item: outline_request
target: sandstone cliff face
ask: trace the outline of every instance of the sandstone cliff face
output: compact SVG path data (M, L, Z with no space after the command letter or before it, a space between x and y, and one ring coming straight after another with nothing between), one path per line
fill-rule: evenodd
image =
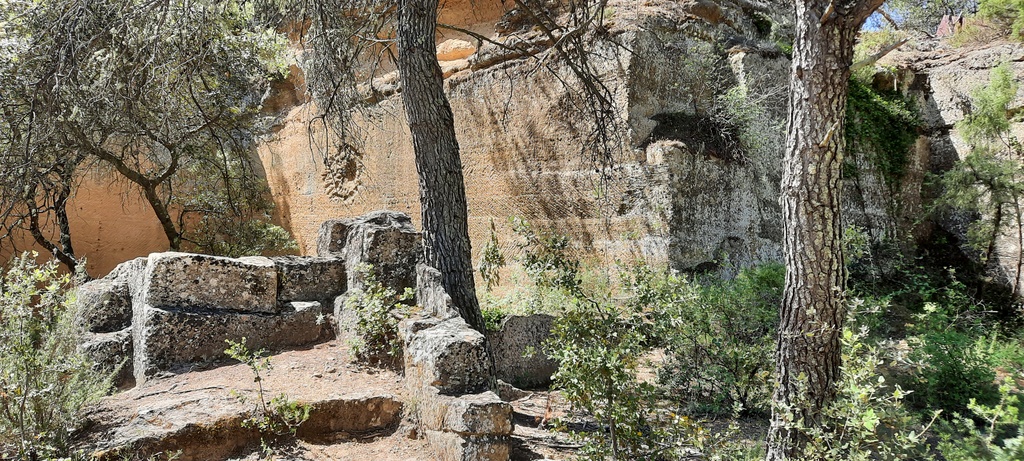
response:
M788 9L783 5L756 6L743 0L611 2L609 34L617 44L596 44L593 63L612 93L621 130L613 168L601 173L583 141L593 128L562 79L572 85L575 79L535 30L517 28L516 14L507 14L500 1L447 1L440 21L503 41L533 42L530 53L512 53L500 47L443 29L438 36L439 54L454 114L466 175L471 237L477 253L489 238L493 219L500 247L507 256L518 251L508 217L516 216L572 236L584 257L600 261L641 258L681 269L705 269L729 272L734 268L780 259L782 226L778 199L782 130L763 143L774 148L744 149L724 135L715 117L724 92L737 86L767 96L771 102L764 116L784 120L789 62L766 38L765 19L784 24ZM411 145L394 73L378 78L373 103L354 114L361 133L357 163L344 164L322 153L319 134L308 130L316 109L308 102L300 69L294 66L291 80L280 83L265 109L278 115L280 121L258 151L275 200L279 221L294 234L304 254L315 254L319 223L385 209L408 213L419 227L418 187ZM1024 77L1024 51L1018 44L998 44L977 50L953 50L937 42L893 52L883 63L897 69L889 80L879 80L917 98L925 124L901 183L891 191L866 158L850 158L862 173L844 184L846 220L876 239L924 238L929 228L920 225L926 171L940 172L966 154L966 147L953 126L964 117L971 90L985 83L993 66L1009 60L1018 78ZM74 228L77 249L88 257L93 274L103 274L120 261L166 248L166 242L148 208L130 200L125 207L108 197L120 193L99 180L78 197ZM999 262L1007 271L1021 244L1006 235L1001 240ZM1018 137L1024 137L1024 124L1013 125ZM1018 95L1014 111L1024 105L1024 96ZM954 231L957 223L942 224Z
M779 53L726 43L757 43L763 36L754 27L751 7L744 2L690 2L656 1L640 6L631 2L610 3L610 33L620 45L596 44L593 64L611 91L622 127L613 168L602 174L583 141L593 128L562 79L573 85L575 77L553 53L540 46L535 57L516 55L486 42L471 56L442 62L443 68L454 70L445 85L453 107L466 175L471 235L477 251L488 238L493 220L503 252L515 253L514 238L507 217L516 216L572 236L585 255L603 260L643 258L685 269L728 262L740 266L778 258L781 229L777 193L781 152L743 156L705 145L717 139L708 114L716 92L750 79L753 84L783 85L788 74L788 60ZM418 192L411 145L398 94L391 93L355 115L364 134L359 151L360 173L339 174L311 143L307 125L314 111L308 105L293 107L274 136L259 150L282 219L306 253L312 253L318 224L328 218L357 215L377 208L407 212L419 221ZM488 35L500 40L538 40L529 30L513 36L493 33L510 19L486 7L475 28L490 20Z

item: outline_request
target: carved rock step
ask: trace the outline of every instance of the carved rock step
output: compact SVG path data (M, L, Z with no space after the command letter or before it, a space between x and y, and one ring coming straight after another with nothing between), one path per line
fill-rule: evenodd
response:
M177 460L222 460L247 453L259 447L261 434L241 426L257 399L257 387L250 369L241 363L213 369L153 379L142 386L106 398L87 413L87 432L80 439L80 448L102 460L118 460L123 452L143 459L158 453L180 453ZM403 409L401 397L403 390L398 375L389 372L361 373L342 360L339 346L332 342L303 351L291 351L270 357L272 369L263 373L264 394L267 400L285 392L291 400L311 405L311 418L298 428L297 437L303 441L317 442L343 440L348 436L386 435L395 431L401 421ZM234 392L249 399L247 404L231 394Z

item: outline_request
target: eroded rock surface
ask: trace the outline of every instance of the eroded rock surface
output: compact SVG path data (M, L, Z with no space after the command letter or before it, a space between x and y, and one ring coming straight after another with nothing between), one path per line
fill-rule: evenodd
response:
M544 354L544 343L550 335L554 317L546 314L535 314L526 316L510 315L502 321L499 331L487 333L495 364L497 378L519 388L534 388L550 384L552 376L558 369L558 363Z
M87 430L78 445L101 460L120 460L122 453L142 459L159 453L168 454L179 452L177 460L223 460L259 449L261 434L241 425L253 409L257 395L252 373L245 364L235 364L212 370L183 374L155 380L146 385L105 398L87 414ZM287 352L270 357L275 368L265 372L263 384L268 399L284 392L291 400L310 405L310 417L297 431L298 440L318 443L333 442L355 436L387 436L400 425L404 406L401 399L404 391L397 376L386 371L371 375L347 368L337 361L338 352L334 343L326 343L308 350ZM250 400L242 402L233 392ZM301 459L319 459L314 456Z
M278 272L278 287L277 298L279 302L300 301L320 301L329 300L345 292L347 288L347 283L345 262L342 258L328 257L300 257L290 256L271 258Z
M362 289L364 285L364 275L357 269L362 265L371 265L378 280L383 286L390 287L401 293L406 288L414 288L416 284L415 267L420 255L421 236L412 225L411 219L407 214L390 211L376 211L351 219L325 221L321 226L317 241L317 255L327 257L337 257L344 260L347 277L347 286L349 290Z
M150 306L138 306L133 331L135 347L134 370L136 382L141 384L161 371L183 371L189 367L207 364L225 358L226 340L241 341L244 337L249 348L253 350L263 349L278 350L300 347L322 342L334 336L329 324L323 318L324 313L319 302L294 302L287 305L277 314L272 315L255 313L187 310L183 309L163 309Z

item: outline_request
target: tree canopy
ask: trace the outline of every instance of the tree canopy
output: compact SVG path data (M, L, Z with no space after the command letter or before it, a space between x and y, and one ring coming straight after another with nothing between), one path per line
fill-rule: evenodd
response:
M192 1L150 2L135 0L25 2L0 24L0 108L5 116L0 136L0 173L4 182L3 211L7 230L30 228L38 244L50 234L38 220L57 220L61 244L57 250L69 260L74 256L62 209L75 189L75 181L85 170L115 172L118 180L128 181L143 195L156 214L172 249L187 247L216 252L218 243L258 226L268 231L270 202L266 198L266 187L254 169L253 142L260 129L260 101L272 78L282 78L286 70L281 56L286 40L272 30L255 26L253 7L237 2ZM286 243L279 238L268 245L280 246Z

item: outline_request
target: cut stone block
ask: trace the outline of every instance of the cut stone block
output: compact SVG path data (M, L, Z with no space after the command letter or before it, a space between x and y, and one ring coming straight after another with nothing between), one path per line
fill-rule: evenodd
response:
M420 257L422 236L412 225L411 219L407 214L391 211L377 211L352 219L326 221L322 225L318 235L317 252L319 256L337 256L346 261L347 289L363 289L363 275L356 269L362 264L371 264L378 280L383 286L393 288L400 294L406 288L414 288L416 284L416 264Z
M119 331L130 326L132 313L132 301L128 283L114 279L102 278L85 283L78 288L75 305L76 313L75 322L77 326L88 332L99 333L109 333Z
M460 316L450 296L443 288L441 274L437 269L425 264L418 264L416 268L416 303L423 308L425 314L438 319L449 319Z
M534 314L526 316L508 316L503 321L498 332L488 332L488 337L495 364L497 378L521 388L535 388L550 384L552 376L558 369L558 363L544 354L544 343L550 335L554 317L546 314Z
M270 259L263 257L230 258L186 253L167 252L150 254L142 291L136 300L136 304L143 304L153 308L196 311L213 310L259 313L273 313L278 311L277 294L277 269Z
M404 404L393 395L367 395L319 401L310 404L310 417L298 427L296 435L299 439L308 440L340 433L350 434L381 431L395 427L400 423Z
M130 326L132 314L132 294L139 290L148 258L138 258L117 265L106 277L88 282L79 287L75 304L76 314L75 321L77 326L85 331L95 333L108 333L120 331Z
M274 315L218 311L203 311L162 309L150 306L137 306L133 326L135 358L134 369L137 384L141 384L160 371L173 371L189 365L202 364L225 358L224 351L228 346L225 340L240 341L244 336L250 349L281 349L309 345L330 339L333 335L327 322L323 321L323 310L318 302L297 302L288 304L281 313Z
M133 348L131 328L126 328L120 331L107 333L85 333L79 342L79 351L93 361L97 369L104 373L116 373L113 377L113 384L118 387L131 381L133 374Z
M461 318L453 318L411 334L407 340L404 359L407 385L413 389L423 389L433 385L444 395L458 395L479 392L486 388L489 377L489 370L483 335L469 327Z
M512 414L512 407L490 391L482 393L458 396L442 396L433 389L424 391L420 395L418 410L419 421L423 429L457 433L463 436L506 436L512 434L513 429Z
M271 258L277 269L278 275L278 290L277 295L278 301L321 301L333 299L346 291L346 280L345 261L339 258L331 257L300 257L289 256Z
M510 453L508 436L494 436L464 437L455 433L426 430L424 435L434 452L434 459L438 461L508 461Z

